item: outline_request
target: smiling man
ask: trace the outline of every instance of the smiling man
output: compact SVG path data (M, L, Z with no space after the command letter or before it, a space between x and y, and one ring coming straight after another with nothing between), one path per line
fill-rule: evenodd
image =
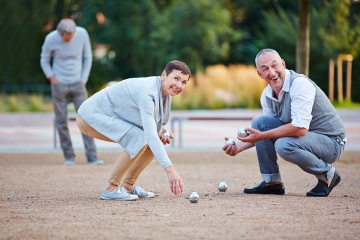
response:
M287 69L284 61L274 49L263 49L257 55L255 59L258 75L268 83L261 96L261 103L264 115L253 118L250 128L244 128L251 133L246 137L237 137L240 141L234 146L224 146L223 150L229 155L233 156L255 145L260 169L263 180L256 188L245 188L244 192L248 194L274 194L281 195L285 194L285 188L283 184L277 159L277 154L285 160L297 165L304 171L318 178L318 184L308 192L306 196L326 197L341 180L339 173L331 164L339 159L344 150L346 138L344 125L337 112L323 91L311 80L306 76Z
M81 131L87 135L103 140L117 143L125 149L120 155L108 180L108 186L101 191L100 198L108 200L134 200L145 197L149 198L154 197L154 193L146 191L142 188L134 185L140 174L151 161L155 157L165 171L167 175L171 191L176 195L181 194L183 190L182 180L176 171L165 150L164 145L169 143L174 134L170 133L170 138L166 138L162 134L166 130L164 126L169 118L171 103L171 97L180 94L184 89L192 74L185 63L175 60L168 63L160 76L147 77L126 79L96 93L82 104L78 112L77 123Z

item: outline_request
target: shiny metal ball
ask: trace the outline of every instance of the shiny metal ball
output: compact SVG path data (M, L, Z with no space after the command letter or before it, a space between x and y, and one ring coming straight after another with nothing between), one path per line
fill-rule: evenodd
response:
M240 129L237 134L239 138L240 137L246 137L250 135L250 132L244 129Z
M218 185L218 190L221 192L225 192L227 190L228 186L226 183L227 182L220 182Z
M189 196L189 198L188 198L191 203L197 203L199 200L199 194L195 192L191 192Z
M233 139L229 139L224 143L227 145L235 145L235 141Z
M170 133L171 132L165 131L163 133L162 131L162 136L165 138L170 139L171 136Z

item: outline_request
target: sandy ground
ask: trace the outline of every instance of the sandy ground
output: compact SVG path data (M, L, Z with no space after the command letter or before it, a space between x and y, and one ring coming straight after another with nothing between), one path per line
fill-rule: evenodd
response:
M0 153L0 175L1 189L0 210L1 214L0 225L0 239L360 239L360 167L359 152L346 152L335 165L342 177L342 181L327 198L310 198L305 195L317 182L315 178L305 173L297 167L280 159L279 161L287 194L283 196L245 195L242 188L252 187L259 183L260 179L255 153L250 151L234 158L227 156L221 152L169 152L169 154L178 172L182 176L185 186L185 193L181 196L173 196L169 189L166 175L157 162L153 161L139 178L138 185L156 193L156 197L151 199L140 199L133 202L99 200L99 194L104 185L118 154L114 152L100 152L98 156L106 162L104 166L88 166L82 153L77 153L76 166L62 166L62 153ZM190 203L187 198L190 191L196 191L200 196L199 203ZM217 189L217 184L221 181L226 181L229 187L225 193L220 193Z

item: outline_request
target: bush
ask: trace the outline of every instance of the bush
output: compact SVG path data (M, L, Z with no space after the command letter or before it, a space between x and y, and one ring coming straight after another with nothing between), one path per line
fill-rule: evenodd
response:
M29 96L22 94L10 94L12 95L1 96L2 100L0 103L0 112L42 112L53 111L53 107L51 102L49 99L45 99L43 96L39 95L29 95Z
M207 68L204 73L198 73L194 76L191 79L187 85L185 91L178 96L174 97L172 103L172 109L211 109L234 108L260 108L260 97L262 92L266 85L266 82L257 75L255 67L243 65L232 65L228 67L221 65L215 65ZM195 86L195 82L198 84Z

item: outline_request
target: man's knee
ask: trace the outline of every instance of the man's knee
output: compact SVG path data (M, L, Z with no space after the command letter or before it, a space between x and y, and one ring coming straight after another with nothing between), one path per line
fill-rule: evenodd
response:
M262 131L266 131L266 130L275 128L281 125L280 120L279 120L275 118L274 117L261 115L262 116L257 116L252 119L251 126L253 128Z
M278 155L283 159L287 161L291 161L291 154L295 152L294 146L291 143L288 138L280 138L276 140L275 145L275 150Z
M266 117L264 116L256 116L258 117L254 117L251 122L251 127L258 130L262 130L261 129L264 123L264 121Z

